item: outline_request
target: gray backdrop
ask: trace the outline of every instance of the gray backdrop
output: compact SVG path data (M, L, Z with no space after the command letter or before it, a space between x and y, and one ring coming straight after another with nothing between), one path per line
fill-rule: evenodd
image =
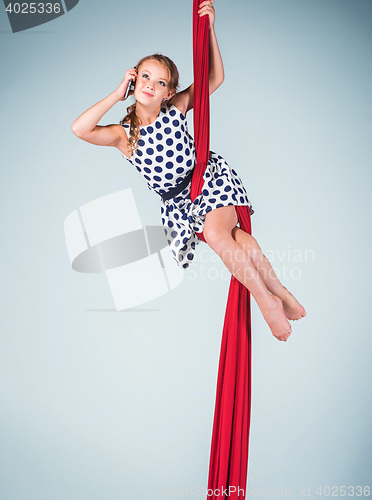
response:
M84 111L117 88L126 70L148 53L161 52L174 59L180 69L182 89L192 83L192 1L143 2L82 0L72 11L44 25L13 34L3 7L1 11L1 243L2 265L1 294L1 436L0 497L5 500L83 500L206 497L217 371L224 314L230 279L222 263L203 242L198 247L197 256L181 284L170 293L127 311L116 312L104 274L80 274L70 268L62 226L66 216L82 204L131 186L144 224L160 224L160 200L116 149L93 146L73 136L70 124ZM252 298L252 403L247 494L264 498L287 496L317 498L317 488L364 487L371 483L371 373L370 282L371 96L371 31L372 3L368 0L216 0L216 31L225 66L226 80L211 98L211 149L224 156L242 178L253 206L252 231L283 282L305 306L308 317L292 324L293 333L286 344L275 340ZM117 103L99 124L119 123L128 103ZM192 112L186 118L192 131Z

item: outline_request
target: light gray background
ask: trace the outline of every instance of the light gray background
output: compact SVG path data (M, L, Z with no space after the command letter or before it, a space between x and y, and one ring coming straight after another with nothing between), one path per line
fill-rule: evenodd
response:
M1 263L1 436L0 497L5 500L69 500L205 498L207 483L219 353L229 280L223 266L203 242L198 247L197 257L181 285L167 295L128 311L116 313L104 275L77 274L69 265L63 230L63 219L80 205L123 188L132 187L144 225L161 223L159 199L116 149L93 146L76 138L70 128L77 116L117 88L127 70L144 55L162 51L178 63L182 89L192 83L192 44L191 1L81 1L69 14L33 30L12 34L5 12L1 9ZM211 149L224 156L242 178L255 211L251 230L285 284L307 308L307 318L292 323L293 333L287 344L275 340L252 298L252 400L248 477L250 496L277 497L288 487L300 498L300 488L310 487L310 498L317 498L316 487L371 484L371 369L370 284L371 94L371 2L367 0L216 0L216 30L225 65L226 81L211 98ZM116 104L99 124L117 123L124 116L127 103Z

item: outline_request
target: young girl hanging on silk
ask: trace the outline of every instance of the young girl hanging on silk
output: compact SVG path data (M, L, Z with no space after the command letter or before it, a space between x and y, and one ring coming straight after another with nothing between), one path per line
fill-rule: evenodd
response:
M71 126L76 136L92 144L116 147L128 161L143 175L150 189L160 195L162 221L172 255L180 267L187 268L194 256L195 248L200 241L196 233L202 233L206 242L219 256L233 276L248 288L255 299L274 336L279 340L286 341L291 333L291 326L288 320L297 320L306 315L305 309L287 289L281 284L255 238L239 227L235 206L244 205L249 206L250 214L254 213L241 180L236 171L230 167L220 155L210 151L208 164L203 177L204 183L202 193L192 202L190 198L191 179L195 163L195 152L194 141L188 132L186 118L187 112L193 108L194 83L181 92L178 88L179 75L176 65L167 57L157 53L140 60L135 67L127 70L123 80L116 90L83 113ZM213 93L224 81L224 68L214 29L215 13L212 0L205 0L200 5L199 16L209 15L209 94ZM125 99L126 90L131 81L136 85L128 94L134 96L135 102L127 108L127 114L120 123L101 126L97 123L113 105Z

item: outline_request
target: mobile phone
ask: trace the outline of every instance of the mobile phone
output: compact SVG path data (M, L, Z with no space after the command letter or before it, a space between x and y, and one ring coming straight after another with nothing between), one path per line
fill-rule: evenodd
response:
M129 81L125 94L124 99L127 99L128 96L130 91L134 91L135 87L135 82L133 80L129 80Z

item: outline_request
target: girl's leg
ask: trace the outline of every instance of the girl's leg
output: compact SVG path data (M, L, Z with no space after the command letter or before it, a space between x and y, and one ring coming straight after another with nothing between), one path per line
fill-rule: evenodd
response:
M288 319L293 320L297 320L306 315L306 312L304 308L290 292L281 284L274 271L270 263L262 251L255 238L240 228L235 226L232 231L232 235L235 241L241 246L251 259L269 291L278 297L282 300L285 314Z
M255 299L274 336L280 340L287 340L291 332L291 327L284 313L282 300L270 293L250 257L238 243L234 239L231 232L238 222L236 212L234 206L224 206L207 213L203 233L205 239L208 244L220 257L233 276L246 286Z

